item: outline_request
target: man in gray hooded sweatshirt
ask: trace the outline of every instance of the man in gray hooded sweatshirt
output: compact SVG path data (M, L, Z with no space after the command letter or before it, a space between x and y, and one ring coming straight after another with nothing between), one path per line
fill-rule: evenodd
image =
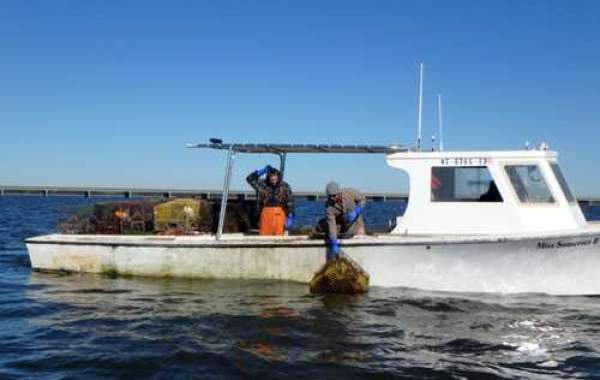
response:
M320 229L328 234L328 242L330 249L328 253L328 259L332 259L338 256L339 252L339 245L338 234L346 238L358 235L365 234L365 228L362 214L366 203L366 198L358 190L350 188L341 188L336 182L330 182L326 187L327 200L325 213L326 217L318 222Z

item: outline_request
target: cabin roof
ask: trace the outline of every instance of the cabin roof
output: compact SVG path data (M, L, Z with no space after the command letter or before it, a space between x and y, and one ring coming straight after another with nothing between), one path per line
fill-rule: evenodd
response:
M232 150L238 153L272 153L276 154L291 153L310 153L314 154L325 153L362 154L390 154L403 152L407 152L409 148L405 146L401 146L393 145L389 146L381 145L348 145L326 144L249 144L212 142L207 144L194 144L186 146L189 148L206 148L222 150Z
M427 160L456 159L467 158L471 159L484 158L488 160L491 159L537 159L541 158L546 159L552 159L558 156L557 152L545 150L509 150L505 151L412 151L398 152L389 156L387 160Z

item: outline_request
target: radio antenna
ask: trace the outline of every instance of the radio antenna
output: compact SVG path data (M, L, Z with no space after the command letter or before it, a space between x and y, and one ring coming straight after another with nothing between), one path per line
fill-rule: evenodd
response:
M439 151L443 151L444 150L443 141L443 124L442 103L442 95L438 93L437 98L437 109L438 123Z
M419 71L418 94L418 128L417 145L417 149L420 150L421 146L421 141L422 119L422 106L423 84L423 76L424 64L420 62L419 67Z

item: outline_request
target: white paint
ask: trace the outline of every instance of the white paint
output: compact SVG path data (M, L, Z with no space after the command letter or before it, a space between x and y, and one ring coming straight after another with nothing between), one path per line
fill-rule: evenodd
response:
M506 236L399 236L389 235L356 237L342 241L342 249L369 273L372 286L395 287L408 287L443 291L512 293L521 292L540 292L554 294L600 294L600 226L593 226L573 235L541 234L533 240L522 235ZM169 238L151 238L140 236L105 236L50 235L26 240L33 268L100 273L114 271L125 274L148 276L167 276L209 278L269 279L308 282L324 262L326 247L322 241L309 240L305 237L247 237L240 235L223 235L221 242L210 236L197 236ZM547 249L537 248L540 240L550 242L597 241L586 245Z
M391 167L407 171L410 182L408 206L403 217L398 219L394 233L401 234L506 234L524 232L537 233L547 231L574 231L588 225L577 203L568 203L550 167L550 163L556 162L557 153L548 151L502 151L430 152L413 151L388 155L387 162ZM479 166L480 158L484 160L504 200L502 203L484 202L432 202L430 185L431 181L431 168L435 166L464 166L455 160L470 159L477 163L470 166ZM539 165L556 202L552 204L521 204L516 195L504 169L507 164ZM448 159L452 163L441 165L442 159Z

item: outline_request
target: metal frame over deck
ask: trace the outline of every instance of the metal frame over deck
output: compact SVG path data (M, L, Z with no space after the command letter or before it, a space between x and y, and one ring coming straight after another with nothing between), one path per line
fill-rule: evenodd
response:
M186 148L202 148L222 150L227 151L227 159L218 227L216 237L219 241L222 236L230 185L234 158L238 153L261 154L276 154L280 159L280 171L282 176L284 175L286 159L288 153L306 154L322 154L326 153L345 154L390 154L404 152L410 151L410 148L404 146L358 145L339 145L317 144L254 144L224 143L219 139L211 138L208 144L189 144Z

